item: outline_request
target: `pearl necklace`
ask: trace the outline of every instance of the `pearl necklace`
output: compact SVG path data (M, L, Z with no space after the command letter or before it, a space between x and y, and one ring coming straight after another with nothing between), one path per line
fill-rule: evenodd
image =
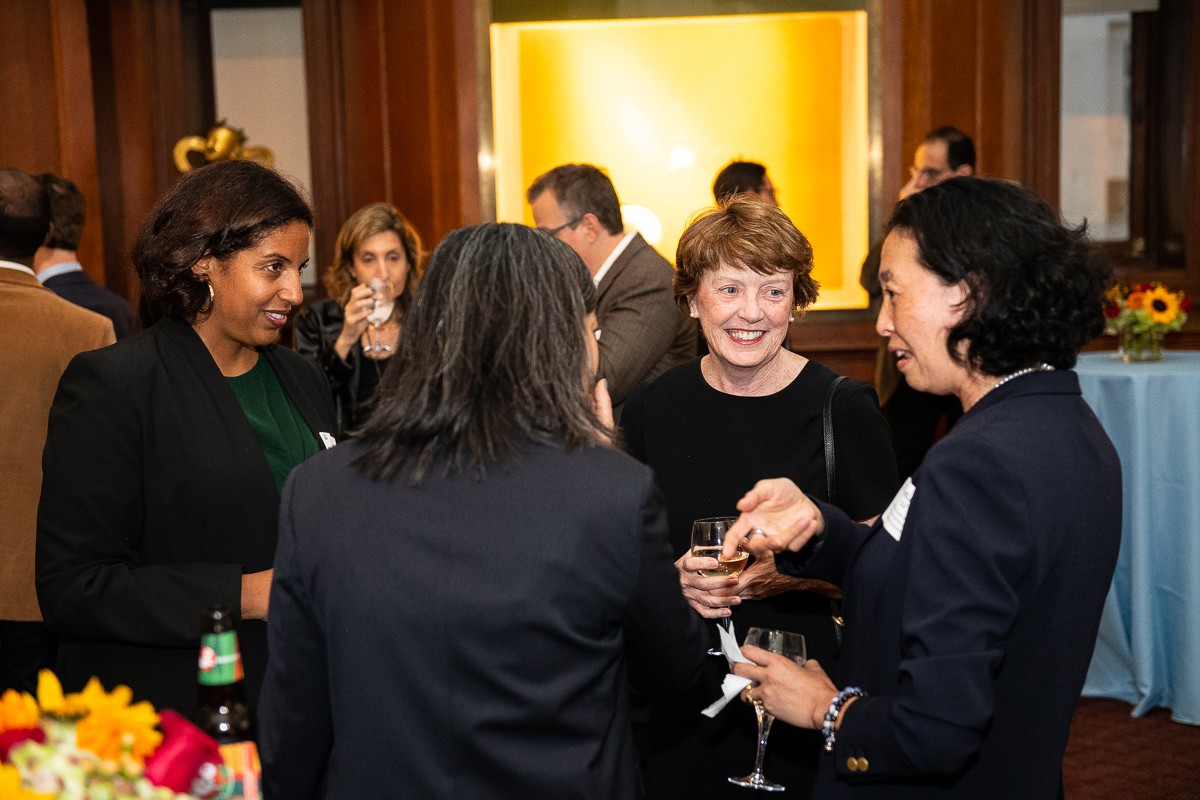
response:
M1037 365L1019 370L1009 374L1003 377L984 393L984 395L998 388L1013 379L1033 372L1046 371L1054 371L1054 367L1046 363Z

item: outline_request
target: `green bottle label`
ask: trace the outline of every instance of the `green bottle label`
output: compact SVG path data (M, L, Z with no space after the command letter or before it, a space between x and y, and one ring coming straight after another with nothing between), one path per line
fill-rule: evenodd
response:
M198 682L202 685L215 686L229 685L243 679L243 670L238 645L237 634L233 631L227 631L222 633L202 635L199 662Z

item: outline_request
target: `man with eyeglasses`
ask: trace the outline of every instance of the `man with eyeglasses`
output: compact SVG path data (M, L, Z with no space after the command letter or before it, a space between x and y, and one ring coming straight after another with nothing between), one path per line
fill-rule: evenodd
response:
M622 403L636 385L696 356L696 324L675 305L672 284L674 268L635 231L625 232L618 196L607 174L589 163L560 165L538 177L526 192L537 229L562 240L579 254L598 288L599 366L597 377L607 379L615 419L619 422Z
M888 353L885 340L881 343L876 366L876 383L881 407L890 425L901 479L912 474L936 439L940 428L948 429L963 413L954 396L932 395L910 388L897 368L894 356ZM953 177L975 174L975 150L972 138L953 126L942 126L929 131L916 149L908 181L900 191L899 200ZM870 296L872 311L877 310L881 291L878 274L882 241L872 246L862 266L860 283Z

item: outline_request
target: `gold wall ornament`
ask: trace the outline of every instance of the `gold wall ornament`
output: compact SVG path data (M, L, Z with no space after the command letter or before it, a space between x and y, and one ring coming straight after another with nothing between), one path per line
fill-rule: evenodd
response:
M246 139L244 130L227 125L223 119L208 134L207 138L196 135L185 136L176 143L173 152L176 167L182 173L188 173L195 168L188 156L194 152L200 153L206 163L239 159L253 160L269 168L273 168L273 152L267 147L243 147Z

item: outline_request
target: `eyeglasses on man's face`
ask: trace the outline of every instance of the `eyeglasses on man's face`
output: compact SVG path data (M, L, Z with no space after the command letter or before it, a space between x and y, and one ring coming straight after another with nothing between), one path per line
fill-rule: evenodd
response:
M585 215L581 215L555 228L548 228L538 227L537 230L549 236L556 236L564 230L569 228L573 230L582 220Z
M911 178L919 178L924 184L932 184L938 182L953 171L949 169L943 169L931 167L919 168L914 165L909 168Z

